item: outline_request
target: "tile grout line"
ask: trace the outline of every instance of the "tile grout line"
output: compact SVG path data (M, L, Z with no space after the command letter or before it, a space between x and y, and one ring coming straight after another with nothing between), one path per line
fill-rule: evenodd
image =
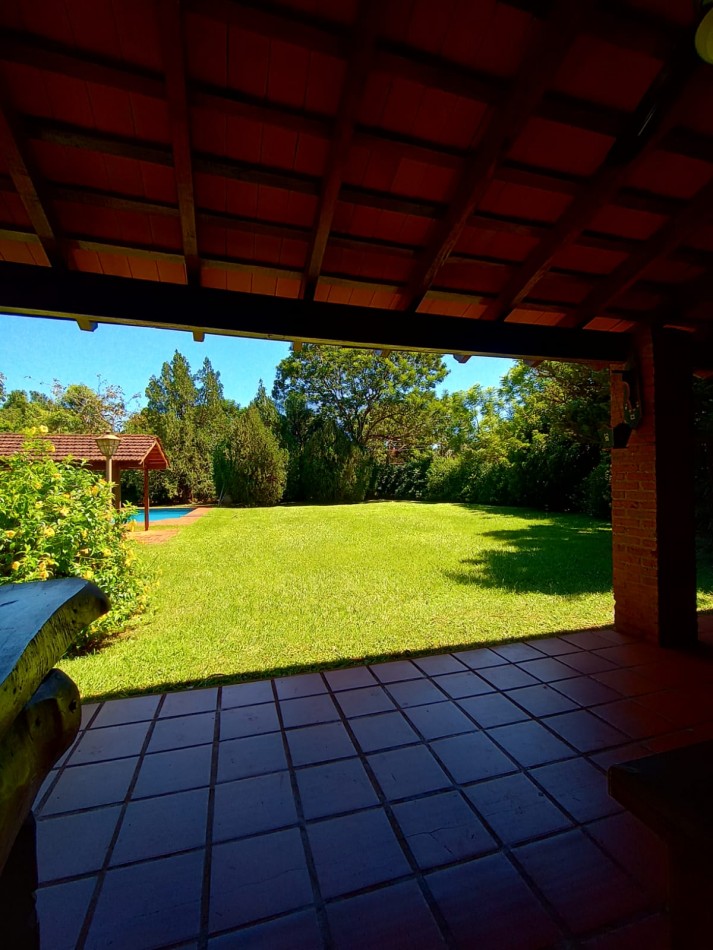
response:
M363 752L349 721L340 705L336 694L328 680L324 677L328 692L340 716L340 720L348 735L356 754L370 781L391 828L404 855L412 871L412 876L405 879L415 881L447 947L456 948L456 941L446 919L426 884L424 874L417 862L394 814L393 807L381 787L368 759L367 754ZM385 887L405 877L401 874L398 878L383 883ZM376 681L374 685L382 685Z
M307 825L296 773L284 723L275 679L271 678L270 682L279 725L283 748L286 759L293 799L297 815L298 825L313 896L313 905L318 922L320 933L325 950L330 950L334 945L326 912L325 903L322 895L313 854L307 831Z
M215 808L215 792L217 783L222 703L222 687L218 687L216 693L214 732L211 751L211 764L206 821L205 848L199 925L198 950L205 950L208 940L210 917L210 909L213 844L213 831Z
M151 719L138 756L132 777L122 803L120 813L111 839L105 853L102 867L98 870L96 884L87 909L77 941L75 950L84 950L86 942L106 876L108 872L110 861L120 833L131 796L137 782L139 773L159 715L166 698L166 694L162 694Z

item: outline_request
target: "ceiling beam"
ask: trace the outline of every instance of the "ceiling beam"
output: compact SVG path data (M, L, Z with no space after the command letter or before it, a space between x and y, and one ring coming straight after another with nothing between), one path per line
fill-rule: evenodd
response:
M682 46L672 61L664 65L633 113L626 129L616 140L598 170L574 198L550 233L544 238L509 279L482 317L487 320L503 320L524 299L549 268L557 252L561 249L575 243L597 210L612 199L634 168L659 145L668 132L675 126L682 99L691 77L701 65L689 43Z
M175 204L85 187L44 181L43 194L53 202L65 202L112 210L179 218L179 209ZM313 231L308 227L253 218L205 208L195 208L198 224L221 227L242 233L257 234L291 240L308 241ZM423 247L333 231L329 240L334 246L349 249L379 251L394 256L414 258L424 251ZM507 233L523 233L540 238L554 228L554 224L536 223L502 216L475 214L469 222L469 227L479 230L490 231L495 230ZM577 239L577 245L629 254L638 249L645 242L606 234L584 231ZM671 253L672 260L703 268L713 267L713 253L689 247L680 247ZM494 258L482 255L460 253L451 255L449 263L473 262L515 268L519 262L504 258ZM661 198L661 213L683 208L682 202ZM11 179L0 176L0 192L15 191ZM4 226L16 236L11 239L18 240L23 230L7 222ZM553 271L568 273L579 273L553 267ZM631 200L634 205L637 200L636 194L632 191ZM658 196L651 196L653 204L659 201ZM592 280L596 279L601 275L591 274ZM580 276L587 276L585 272L579 272Z
M158 99L164 99L164 79L161 74L103 56L87 53L31 34L7 30L0 35L0 60L24 65ZM416 82L492 105L501 105L512 85L501 77L480 73L412 48L381 43L374 60L380 68ZM192 80L188 93L190 102L195 106L265 122L287 129L306 131L323 138L330 137L333 123L331 116L267 101L243 92ZM535 113L542 118L615 138L625 127L629 113L550 91L545 94ZM713 152L713 142L710 138L681 130L674 130L661 146L669 151L704 159ZM357 125L354 130L355 140L388 150L391 134L385 130ZM455 160L446 147L432 143L430 161L447 164ZM252 10L251 16L275 24L280 18L273 13ZM349 45L349 37L346 33L339 46L345 56ZM203 0L196 4L183 4L205 13ZM228 6L237 16L236 4L220 3L220 10ZM283 26L292 22L285 10ZM397 137L405 149L408 137ZM241 22L241 27L248 30L251 20ZM412 157L417 161L417 147L414 143ZM299 31L289 42L298 42Z
M390 349L504 356L514 358L548 358L570 360L620 362L628 358L630 343L627 335L514 324L497 324L447 317L426 317L376 309L218 290L210 288L145 281L68 271L62 272L26 265L2 263L0 267L0 310L27 315L88 319L95 322L196 330L229 335Z
M48 207L41 194L39 178L31 167L20 133L15 127L14 119L0 100L0 153L14 188L21 201L50 265L60 267L64 266L58 235Z
M347 161L360 105L373 58L378 18L382 0L361 0L356 20L351 31L351 40L345 75L324 174L322 180L314 230L299 294L308 301L314 298Z
M662 258L667 256L689 237L713 210L713 179L701 189L692 200L634 252L592 290L567 319L563 325L577 327L582 326L604 311L609 304L633 285L645 271ZM713 282L713 267L707 274L708 282Z
M484 134L477 142L457 185L444 217L437 225L432 243L414 273L402 298L403 309L416 310L458 241L470 218L484 197L505 154L534 112L570 49L571 43L592 7L592 0L582 0L574 4L569 0L556 0L549 18L525 53L515 82L503 103L493 111Z
M200 283L200 263L197 236L190 127L185 60L185 48L180 0L160 0L157 7L158 20L165 75L165 85L172 145L174 173L177 191L187 282Z

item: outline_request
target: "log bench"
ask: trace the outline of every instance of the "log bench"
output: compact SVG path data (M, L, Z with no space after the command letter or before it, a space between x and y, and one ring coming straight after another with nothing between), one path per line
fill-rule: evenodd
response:
M39 947L39 928L35 907L37 872L34 820L31 809L38 791L50 770L76 737L81 719L80 697L76 686L70 678L54 667L82 629L109 609L108 599L96 586L80 577L42 582L0 585L0 925L3 945L18 950L34 950Z
M709 950L713 945L713 742L709 741L609 767L608 776L609 794L663 839L669 851L669 900L671 920L671 946L676 950Z

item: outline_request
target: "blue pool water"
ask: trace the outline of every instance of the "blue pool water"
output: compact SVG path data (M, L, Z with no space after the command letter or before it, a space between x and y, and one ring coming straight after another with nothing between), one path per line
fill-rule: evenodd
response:
M149 512L149 523L153 524L160 521L179 518L195 510L191 507L174 507L172 508L151 508ZM131 517L131 521L143 523L144 519L144 511L141 509Z

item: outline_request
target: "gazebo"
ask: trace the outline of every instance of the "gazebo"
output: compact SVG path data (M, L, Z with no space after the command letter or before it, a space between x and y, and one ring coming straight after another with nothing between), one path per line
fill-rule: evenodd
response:
M112 461L115 481L115 503L118 508L121 502L120 471L130 469L137 469L143 471L143 500L145 529L148 530L149 520L149 470L165 470L170 466L160 440L156 435L125 434L120 437L118 446ZM96 434L53 434L40 437L51 444L54 449L53 457L58 460L72 459L85 462L92 470L104 472L106 459L98 447ZM20 451L27 437L20 433L0 433L0 459Z

